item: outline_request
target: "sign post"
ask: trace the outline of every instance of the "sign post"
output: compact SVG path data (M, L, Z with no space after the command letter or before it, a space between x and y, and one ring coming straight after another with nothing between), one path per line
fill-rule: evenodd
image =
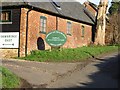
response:
M46 41L51 47L56 48L60 47L60 46L64 45L67 40L67 39L66 35L62 32L57 30L53 30L55 31L49 32L46 36L46 40L45 38Z
M19 32L0 32L0 48L19 48Z

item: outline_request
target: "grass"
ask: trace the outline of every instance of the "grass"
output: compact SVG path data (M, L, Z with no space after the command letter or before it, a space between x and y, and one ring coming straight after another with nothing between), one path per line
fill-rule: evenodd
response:
M1 66L0 67L0 76L1 74L2 78L0 78L0 85L3 85L1 86L0 87L5 88L18 88L20 84L20 78L19 78L14 74L7 69Z
M42 51L38 50L30 52L32 53L26 57L19 58L21 59L33 61L46 62L71 62L82 61L93 56L96 56L101 54L108 53L113 51L117 51L118 50L118 46L93 46L89 47L84 47L73 49L64 49L56 50L48 51L50 50Z

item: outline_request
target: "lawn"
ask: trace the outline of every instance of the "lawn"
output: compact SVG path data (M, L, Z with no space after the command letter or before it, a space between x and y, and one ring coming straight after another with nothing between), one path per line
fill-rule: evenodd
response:
M38 50L30 52L32 53L26 57L18 58L21 59L34 61L45 62L71 62L82 61L88 58L99 55L106 53L107 53L111 52L116 51L118 50L118 46L93 46L89 47L84 47L73 49L65 49L55 50L49 51L51 50L42 51Z
M0 67L0 87L5 88L18 88L20 84L20 78L19 78L14 74L7 69L1 66Z

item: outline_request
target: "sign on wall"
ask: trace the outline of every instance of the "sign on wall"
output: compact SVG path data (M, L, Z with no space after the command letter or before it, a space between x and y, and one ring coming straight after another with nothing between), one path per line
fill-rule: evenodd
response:
M0 48L19 48L19 32L0 32Z
M64 45L67 39L66 35L64 33L57 30L50 32L46 35L46 41L50 46L57 47Z

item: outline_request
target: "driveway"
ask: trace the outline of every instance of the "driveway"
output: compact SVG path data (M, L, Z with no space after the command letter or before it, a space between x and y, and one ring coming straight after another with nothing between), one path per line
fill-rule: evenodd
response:
M114 53L109 55L108 55L101 58L92 59L87 62L68 63L52 63L29 61L21 60L5 59L3 60L2 58L0 61L2 60L2 65L8 68L14 73L25 80L29 83L30 83L33 88L40 88L41 86L45 88L77 88L81 87L88 88L86 87L93 88L114 88L118 87L117 84L117 76L112 74L114 73L114 74L118 72L115 66L117 66L118 60L118 53Z

